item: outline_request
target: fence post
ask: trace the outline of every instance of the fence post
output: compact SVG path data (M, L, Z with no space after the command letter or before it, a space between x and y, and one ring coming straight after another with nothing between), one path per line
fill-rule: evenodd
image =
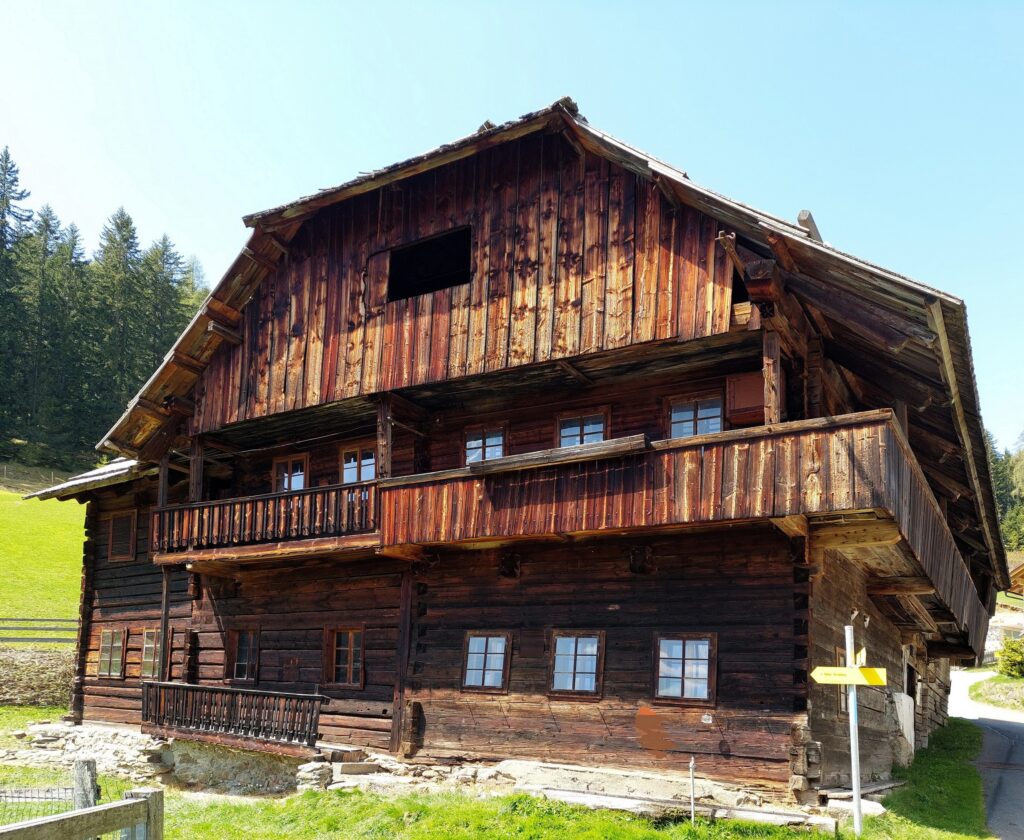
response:
M75 760L73 770L73 802L75 810L94 807L97 803L97 776L96 761L90 760Z
M124 795L124 799L144 799L147 803L147 814L145 828L144 840L163 840L164 811L163 790L143 788L128 791Z

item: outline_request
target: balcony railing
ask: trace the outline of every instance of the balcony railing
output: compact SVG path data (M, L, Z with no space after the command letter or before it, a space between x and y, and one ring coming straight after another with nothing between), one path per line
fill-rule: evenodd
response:
M143 684L142 705L142 720L145 731L174 734L217 743L265 742L292 747L313 747L317 740L321 705L329 699L319 694L298 694L164 682L148 682Z
M151 546L154 552L170 552L328 537L338 537L375 531L377 527L377 487L368 483L311 488L303 490L155 508L152 515Z
M383 546L494 542L523 536L600 534L709 522L748 521L840 512L885 511L892 520L976 651L983 645L989 618L925 477L891 411L883 410L730 431L687 439L637 443L631 438L591 445L589 460L578 446L566 455L560 449L501 459L468 468L382 480Z

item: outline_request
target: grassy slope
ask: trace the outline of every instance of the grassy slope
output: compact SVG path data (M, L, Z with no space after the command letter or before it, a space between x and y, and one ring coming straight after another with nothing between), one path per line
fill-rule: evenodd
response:
M971 685L969 689L970 698L975 701L1018 711L1024 711L1024 679L1017 679L1000 675L996 675L988 679L977 682Z
M84 507L74 502L23 500L15 493L0 492L0 617L47 618L73 618L77 616L79 593L84 520Z

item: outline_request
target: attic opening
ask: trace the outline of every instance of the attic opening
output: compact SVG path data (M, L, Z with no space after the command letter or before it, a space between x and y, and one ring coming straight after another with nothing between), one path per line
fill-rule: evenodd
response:
M388 301L394 301L432 292L470 282L471 227L465 226L406 245L391 250L388 283Z

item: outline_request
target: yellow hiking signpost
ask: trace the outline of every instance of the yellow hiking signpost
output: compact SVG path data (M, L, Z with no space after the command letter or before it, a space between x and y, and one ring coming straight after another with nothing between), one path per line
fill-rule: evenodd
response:
M830 666L818 666L811 673L810 677L820 684L841 685L886 686L886 670L882 668Z

